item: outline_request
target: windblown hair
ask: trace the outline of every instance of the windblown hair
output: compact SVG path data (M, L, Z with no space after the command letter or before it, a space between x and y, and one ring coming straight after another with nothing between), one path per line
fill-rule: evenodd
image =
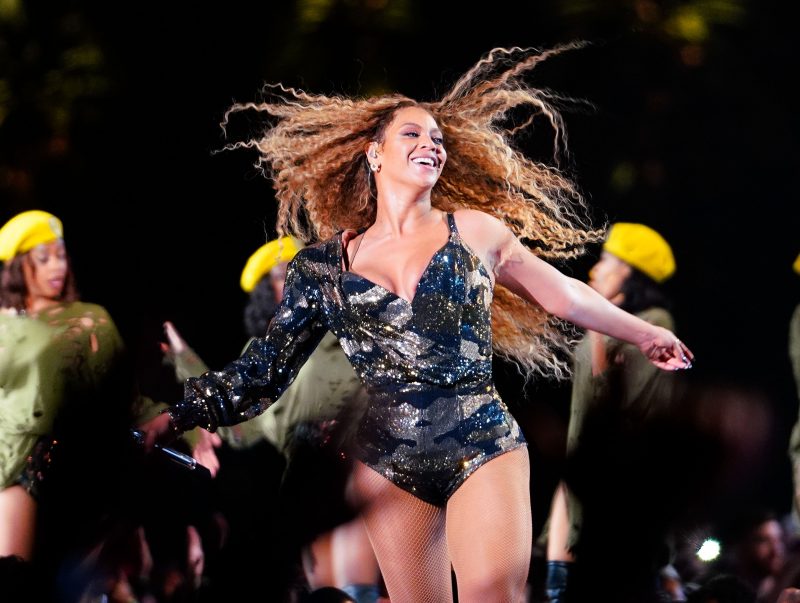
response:
M10 308L21 312L26 310L28 291L24 275L23 265L27 262L35 272L35 267L30 257L30 251L16 256L4 264L0 270L0 308ZM80 297L75 282L74 276L69 259L67 259L67 270L62 292L57 301L68 302L78 301Z
M278 204L278 235L291 234L305 241L326 238L343 229L357 229L371 225L376 217L375 189L365 155L365 147L372 141L380 142L396 111L414 105L429 111L443 132L448 159L431 196L433 206L448 213L464 207L483 211L502 220L541 257L562 260L582 255L586 244L602 240L604 231L590 229L584 200L574 183L558 169L529 159L514 145L514 135L532 126L535 118L542 115L554 132L555 157L566 151L566 136L558 107L571 100L528 85L522 77L544 59L581 44L573 44L542 52L519 48L492 50L456 82L439 101L422 103L398 94L359 99L313 94L279 85L267 85L263 102L235 104L226 113L221 126L225 129L233 112L252 110L268 115L274 122L256 139L229 144L226 149L253 148L259 152L258 167L273 180ZM493 306L494 352L516 363L527 377L535 373L563 378L569 375L568 353L573 341L569 328L535 304L531 304L498 285Z

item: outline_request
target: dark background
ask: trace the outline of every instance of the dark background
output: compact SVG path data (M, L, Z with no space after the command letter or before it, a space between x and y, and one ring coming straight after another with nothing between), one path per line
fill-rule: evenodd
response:
M566 114L573 173L590 202L596 222L641 221L661 231L674 248L679 269L667 288L674 299L678 333L698 357L689 382L703 391L732 392L765 410L767 435L737 488L743 498L730 504L764 504L787 512L792 494L785 451L798 403L786 349L790 314L800 299L800 278L790 268L799 250L796 182L800 112L790 91L800 70L794 20L783 3L736 0L665 2L624 0L590 3L572 0L525 3L496 0L466 9L467 4L410 0L309 0L294 2L232 2L220 3L8 2L0 16L0 222L25 209L46 209L61 217L83 298L107 306L139 363L143 390L161 399L179 395L157 358L161 321L171 319L210 366L218 366L237 355L245 339L240 317L246 297L237 284L245 259L273 233L274 205L269 182L253 167L255 156L245 151L213 153L225 144L218 122L231 102L255 100L263 83L279 81L315 92L365 95L392 90L423 100L432 99L495 45L547 47L576 40L589 40L590 46L549 60L531 75L533 83L591 102L595 107ZM497 367L504 396L524 420L534 455L533 483L551 488L563 442L568 386L537 383L522 391L512 371ZM550 133L542 123L528 145L544 161ZM595 255L559 268L583 279ZM546 505L534 498L539 515Z

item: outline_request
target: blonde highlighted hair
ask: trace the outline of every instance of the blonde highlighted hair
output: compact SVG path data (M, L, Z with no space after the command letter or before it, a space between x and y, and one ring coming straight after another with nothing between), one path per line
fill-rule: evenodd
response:
M449 212L462 208L479 209L502 220L542 258L567 259L583 254L586 243L601 241L604 232L589 227L584 200L575 184L558 169L529 159L513 145L513 135L532 126L536 116L544 116L554 133L555 156L566 149L566 135L557 106L568 100L528 85L522 77L544 59L581 44L573 44L542 52L519 48L492 50L457 81L439 101L422 103L397 94L361 99L313 94L279 85L266 86L263 102L235 104L226 113L222 123L224 130L232 113L253 109L276 120L259 137L229 145L225 148L255 148L259 153L258 165L274 183L278 205L278 235L290 234L305 241L328 238L340 230L367 227L374 221L376 208L374 186L365 156L365 147L372 141L380 142L397 109L416 105L430 112L443 132L448 159L430 198L434 207ZM535 373L563 378L569 375L568 351L572 343L571 331L537 305L529 303L498 285L495 291L492 321L495 353L515 362L527 377ZM520 124L511 121L521 113L526 115Z

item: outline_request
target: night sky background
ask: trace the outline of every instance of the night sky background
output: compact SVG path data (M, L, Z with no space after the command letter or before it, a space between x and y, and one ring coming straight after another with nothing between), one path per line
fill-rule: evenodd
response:
M264 82L282 82L315 92L363 95L395 90L424 101L435 97L491 48L499 46L547 47L580 39L591 43L536 67L530 81L594 105L565 115L573 164L569 168L588 198L596 223L639 220L659 230L674 247L679 270L668 286L680 335L698 357L688 379L703 400L720 391L719 402L743 399L764 411L766 435L753 455L745 454L732 505L763 504L786 513L791 499L790 470L785 451L798 404L787 353L788 318L800 299L800 278L791 268L800 249L797 193L799 113L791 90L800 71L796 24L782 2L733 0L664 2L641 0L515 2L494 0L469 10L466 4L409 0L323 0L207 3L25 2L17 0L0 4L0 222L26 209L45 209L60 216L83 298L107 306L139 364L141 389L160 399L176 399L181 393L159 361L160 324L169 318L212 368L236 357L245 339L241 318L246 297L237 284L245 259L275 231L271 186L253 166L255 156L245 151L213 153L225 144L218 122L231 102L255 100ZM535 383L523 391L507 366L497 366L501 390L531 439L534 487L546 492L557 475L567 413L568 384ZM543 122L523 146L546 162L551 133ZM589 257L558 267L583 280L597 252ZM539 516L546 505L534 498Z

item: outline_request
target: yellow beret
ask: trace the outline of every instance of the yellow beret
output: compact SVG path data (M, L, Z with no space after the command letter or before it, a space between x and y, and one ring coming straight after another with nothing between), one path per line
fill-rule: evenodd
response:
M798 255L793 265L794 271L799 274L800 274L800 255Z
M287 236L266 243L253 253L247 261L240 278L241 288L248 293L252 291L264 275L280 263L290 261L302 247L301 243L297 240Z
M24 253L41 244L52 242L63 237L63 229L61 221L50 213L38 210L30 210L16 215L0 228L0 261L6 262L18 255Z
M615 223L611 227L603 249L639 270L657 282L661 283L670 277L677 270L672 250L664 238L654 230L642 224L630 223Z

